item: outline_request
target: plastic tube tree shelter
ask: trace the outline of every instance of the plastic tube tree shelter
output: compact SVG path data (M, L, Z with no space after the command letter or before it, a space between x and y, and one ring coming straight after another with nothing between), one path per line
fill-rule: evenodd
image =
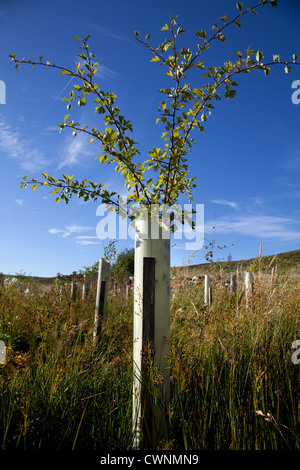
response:
M188 154L195 144L194 134L198 131L203 132L216 102L236 96L237 79L240 73L250 73L259 69L267 76L273 65L283 66L287 74L293 65L298 65L296 53L288 61L275 54L269 63L261 51L247 48L242 52L230 53L230 59L221 65L211 67L211 58L204 62L214 44L225 41L225 34L233 27L241 28L241 20L266 4L277 7L277 0L259 0L255 7L244 8L241 2L235 3L238 10L231 20L225 16L221 17L218 25L214 25L211 35L200 29L190 38L191 48L188 43L182 46L185 31L174 17L162 27L163 43L152 47L149 34L142 41L139 32L135 33L136 40L151 53L151 62L160 65L170 84L165 88L158 89L163 99L159 102L157 124L162 125L161 146L150 148L145 160L136 141L132 138L133 128L131 122L122 115L116 103L116 95L103 89L99 83L98 64L95 60L88 43L89 36L74 39L80 42L79 60L74 69L58 66L40 57L37 61L16 58L16 53L9 54L16 69L21 65L28 64L32 69L38 66L50 70L55 70L66 76L69 96L63 98L67 105L68 112L59 126L61 130L70 129L75 137L79 133L85 133L91 142L98 147L96 151L100 164L113 164L114 170L123 175L128 196L128 204L137 203L149 208L154 204L165 204L170 207L178 202L180 197L188 197L189 201L193 200L192 193L196 186L194 177L189 176ZM145 256L155 258L155 331L168 327L169 297L166 280L169 276L167 260L163 268L159 259L169 259L170 247L166 241L150 238L147 242L140 239L145 230L145 222L138 222L136 236L136 272L141 273L141 261ZM61 200L67 203L75 195L86 200L100 201L119 211L118 193L107 189L105 183L86 179L79 181L72 176L64 174L59 179L42 172L41 181L25 176L20 186L24 188L32 184L32 191L42 186L48 186L55 195L57 202ZM101 120L99 129L68 118L74 105L83 106L91 105ZM155 360L163 369L164 363L162 357L166 347L164 340L158 339L155 346ZM140 342L140 307L135 293L135 320L136 342ZM136 372L140 363L137 357L139 345L135 350ZM164 286L165 300L161 294L159 284ZM143 108L140 112L136 119L142 119ZM136 101L140 97L134 94L131 99ZM162 307L158 309L158 302L162 302ZM102 116L106 124L103 128ZM158 310L162 319L158 319ZM167 322L160 325L160 321Z
M151 235L151 223L146 210L135 222L136 233L135 238L134 290L133 372L133 426L134 448L139 449L141 442L142 421L146 414L148 421L144 427L150 429L150 436L144 436L144 444L146 440L153 448L159 440L168 438L168 413L170 393L170 376L166 356L169 351L168 339L170 335L170 229L168 225L162 226L163 220L159 224L159 231L154 239ZM152 415L149 416L149 410L142 409L142 401L143 387L146 387L143 375L143 358L147 353L147 344L143 344L143 334L146 327L144 323L149 320L144 316L148 314L145 308L145 266L144 262L145 258L151 258L155 260L155 268L154 287L153 342L154 364L161 378L161 384L155 388L152 403Z
M204 294L204 304L210 306L212 302L212 280L210 276L209 275L205 275Z

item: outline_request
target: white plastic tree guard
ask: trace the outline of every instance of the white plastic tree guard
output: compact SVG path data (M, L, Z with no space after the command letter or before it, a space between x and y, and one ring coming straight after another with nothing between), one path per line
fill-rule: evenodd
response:
M106 318L106 312L107 290L107 285L109 278L110 268L110 264L108 260L104 258L100 258L99 263L98 277L96 299L95 313L94 324L93 338L94 344L98 340L102 326L105 322Z
M154 340L154 364L157 368L162 378L162 385L156 389L156 405L153 411L153 428L152 440L153 444L161 439L168 439L168 413L170 394L170 376L166 356L169 351L168 341L170 334L170 233L168 229L163 231L160 226L159 238L151 238L151 224L147 216L136 219L135 224L135 253L134 276L134 315L133 338L133 428L134 438L133 447L139 450L141 442L141 420L142 416L141 401L142 367L143 307L143 274L144 258L155 258ZM167 232L169 236L163 239Z
M72 302L76 302L77 296L77 291L78 285L77 287L77 282L75 281L76 282L72 282L71 287L71 300Z
M4 341L0 340L0 364L6 364L6 352L5 345Z
M252 295L253 291L254 276L253 272L246 272L245 275L245 287L246 299L246 303L248 304L250 296Z

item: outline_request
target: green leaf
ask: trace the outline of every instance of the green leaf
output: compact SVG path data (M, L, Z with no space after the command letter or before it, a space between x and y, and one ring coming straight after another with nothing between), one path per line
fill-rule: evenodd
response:
M252 12L256 15L258 15L257 11L252 7L250 6L248 9L248 11Z
M204 69L205 67L205 65L203 65L203 61L200 61L196 63L195 66L199 68Z
M151 62L156 62L160 60L158 56L156 56L149 61Z
M169 30L169 25L168 27L167 22L161 29L161 31L164 31Z
M241 14L243 5L241 2L237 2L236 4L237 8L238 9L240 14Z
M206 38L206 31L204 30L200 30L202 31L198 31L195 33L195 37L196 36L200 37L204 39Z
M83 95L83 98L82 96L78 102L78 106L85 106L86 104L86 99Z
M39 184L36 184L32 186L32 191L36 190L39 186Z

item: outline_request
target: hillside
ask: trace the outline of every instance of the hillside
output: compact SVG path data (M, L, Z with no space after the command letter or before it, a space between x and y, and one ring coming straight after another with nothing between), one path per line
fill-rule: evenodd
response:
M260 263L262 273L272 273L272 267L277 275L300 275L300 249L288 252L281 253L274 255L262 256L260 262L258 257L246 260L232 261L218 261L214 263L214 267L229 274L238 272L241 273L247 270L258 272ZM201 275L207 273L211 268L210 263L206 263L202 264L192 264L184 266L171 267L171 276L180 276L184 272L186 276ZM56 278L54 277L45 277L27 276L39 283L45 285L51 285ZM10 275L4 277L16 277L11 275Z
M214 263L216 269L220 269L228 273L234 273L238 270L240 273L247 270L258 272L260 266L262 273L271 273L273 267L276 274L281 275L300 275L300 249L288 252L281 253L274 255L262 256L261 259L257 258L251 258L247 260L231 261L219 261ZM173 272L173 275L180 275L181 271L184 270L188 271L188 275L200 275L206 273L211 267L210 263L206 263L202 264L192 264L194 265L176 267L172 268Z

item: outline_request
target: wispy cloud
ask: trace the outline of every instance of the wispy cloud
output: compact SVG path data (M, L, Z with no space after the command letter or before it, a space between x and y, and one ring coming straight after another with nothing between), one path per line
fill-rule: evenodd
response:
M95 227L81 226L73 225L71 226L66 226L66 229L71 233L81 233L93 230L95 230Z
M63 238L71 237L73 235L78 233L82 233L89 232L96 229L94 227L84 226L75 225L71 225L69 226L65 226L65 229L51 228L47 232L53 235L57 235ZM75 242L81 244L81 245L96 244L96 242L92 242L91 239L97 239L97 237L96 236L82 235L80 236L76 236L75 238ZM98 241L97 244L99 243Z
M111 79L117 77L119 74L110 68L104 65L99 65L97 69L96 76L103 79Z
M100 241L82 240L84 239L80 240L77 240L76 238L75 242L78 244L83 245L81 246L95 245L99 245L100 243Z
M57 228L52 228L48 230L48 234L49 233L53 235L57 235L59 234L63 237L61 238L66 238L72 234L66 230L56 229Z
M207 221L205 224L205 232L208 233L212 231L212 227L215 226L217 233L228 234L236 234L258 238L275 239L285 241L300 240L300 231L299 222L290 218L286 218L277 216L259 215L244 215L239 217L222 217L214 221Z
M92 23L88 23L88 26L103 35L112 39L129 43L134 44L133 39L126 36L125 36L118 31L112 29L108 29L102 26Z
M22 206L24 205L24 203L23 199L16 199L15 201L17 205Z
M234 202L229 201L221 199L222 200L215 199L213 200L210 201L210 202L215 204L226 205L231 207L237 210L238 208L238 204Z
M0 148L8 157L13 159L19 163L22 169L29 172L33 172L38 170L45 169L49 163L45 155L45 153L35 148L33 143L27 137L26 139L17 131L12 130L11 126L6 123L4 117L0 115Z
M74 165L83 164L84 158L92 154L88 149L88 141L86 137L82 134L78 134L76 137L70 136L67 137L67 141L65 147L62 152L62 158L60 163L58 169L68 166L69 167Z

